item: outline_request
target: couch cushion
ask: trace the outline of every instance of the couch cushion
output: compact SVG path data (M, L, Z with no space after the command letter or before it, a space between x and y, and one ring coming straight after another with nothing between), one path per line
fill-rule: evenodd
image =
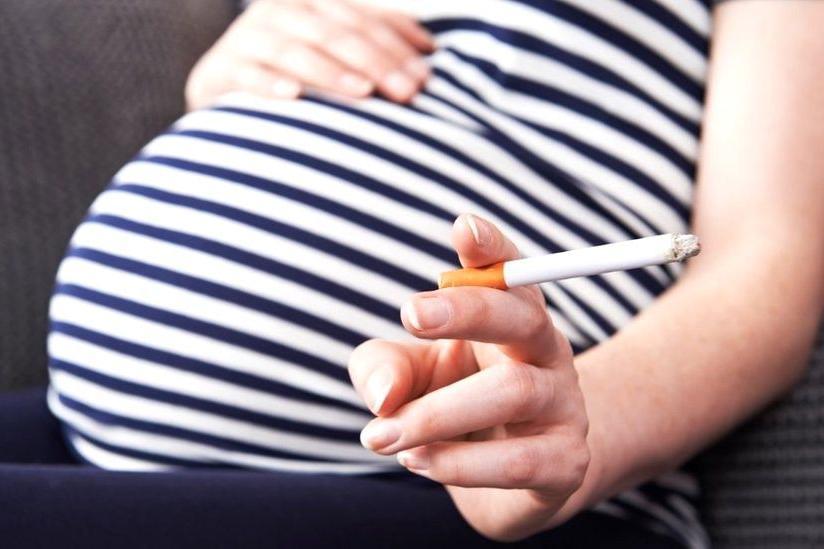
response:
M56 268L73 229L92 200L115 171L136 152L138 148L177 117L183 109L182 91L186 76L199 55L213 43L236 13L233 0L26 0L0 3L0 21L4 22L0 43L0 259L0 390L45 382L46 374L45 336L48 300Z

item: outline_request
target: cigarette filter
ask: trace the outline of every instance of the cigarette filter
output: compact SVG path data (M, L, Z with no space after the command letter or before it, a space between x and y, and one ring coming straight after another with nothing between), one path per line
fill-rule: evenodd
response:
M588 276L674 262L680 262L698 254L700 250L698 238L694 235L673 233L551 254L502 262L480 268L465 268L442 273L438 281L439 288L462 286L485 286L504 290L512 287L584 276Z

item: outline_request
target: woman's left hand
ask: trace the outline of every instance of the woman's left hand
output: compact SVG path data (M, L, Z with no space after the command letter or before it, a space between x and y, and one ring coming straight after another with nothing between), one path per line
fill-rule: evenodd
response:
M404 327L415 336L433 341L425 343L404 343L370 339L353 352L348 368L356 389L377 417L362 432L362 444L380 454L396 454L401 464L416 473L446 485L460 512L477 531L496 540L516 540L556 525L578 509L575 500L589 470L588 421L569 343L548 317L543 294L536 285L502 291L483 287L457 287L416 294L401 308ZM518 258L516 247L491 223L466 213L456 220L451 239L463 266L472 267Z

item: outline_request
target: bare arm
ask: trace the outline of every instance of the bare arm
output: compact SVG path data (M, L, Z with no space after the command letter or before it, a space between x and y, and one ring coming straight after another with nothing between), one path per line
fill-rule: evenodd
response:
M769 2L726 3L718 9L695 208L694 228L705 248L689 267L681 281L615 337L579 357L577 364L590 420L591 472L579 497L589 504L675 467L787 390L801 375L824 305L824 32L824 3L799 1Z
M416 294L401 309L407 331L433 343L413 344L372 340L357 348L349 362L354 385L377 416L362 432L363 444L381 454L396 454L409 470L445 484L464 517L481 533L500 540L514 540L557 525L579 511L618 492L674 468L783 392L800 376L824 306L824 99L820 92L824 85L824 3L787 0L780 2L733 2L719 8L693 224L706 249L688 268L683 278L617 335L573 360L566 341L548 320L539 288L526 286L505 291L472 287L450 288ZM453 229L453 243L464 266L480 266L517 257L517 250L494 225L477 217L461 216Z

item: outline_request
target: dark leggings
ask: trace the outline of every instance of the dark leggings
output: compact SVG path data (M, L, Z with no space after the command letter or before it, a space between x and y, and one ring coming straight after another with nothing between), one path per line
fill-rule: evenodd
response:
M24 547L191 547L286 548L309 547L488 547L500 545L480 537L461 518L442 487L421 479L397 479L199 469L177 473L129 473L98 470L76 464L62 443L58 425L46 409L44 391L40 390L0 396L0 546L11 548ZM597 513L584 513L561 527L507 547L578 548L678 548L679 544L626 522Z

